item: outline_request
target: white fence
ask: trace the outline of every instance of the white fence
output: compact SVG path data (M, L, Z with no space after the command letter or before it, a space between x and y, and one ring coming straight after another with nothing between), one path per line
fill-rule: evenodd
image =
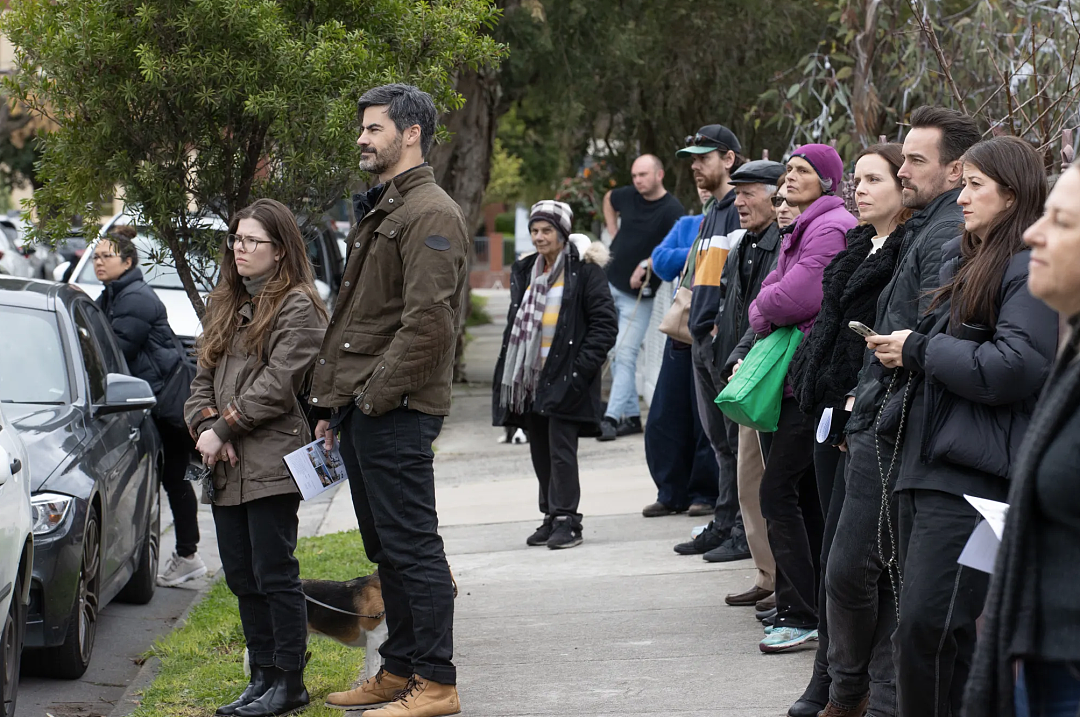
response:
M662 361L664 347L667 337L659 331L659 324L671 304L674 292L674 284L670 282L664 282L656 293L650 325L639 358L637 369L637 385L639 395L643 397L646 403L650 405Z

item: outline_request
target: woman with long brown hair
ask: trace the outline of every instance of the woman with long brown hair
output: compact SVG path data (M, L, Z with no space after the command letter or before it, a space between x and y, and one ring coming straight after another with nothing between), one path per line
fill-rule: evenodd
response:
M1032 296L1027 285L1030 255L1023 242L1023 231L1039 217L1048 192L1041 156L1025 141L1011 137L994 137L972 146L963 157L963 189L957 200L965 219L963 237L944 246L940 288L916 331L903 330L866 339L884 368L904 371L884 379L894 386L894 396L885 407L877 430L900 430L900 464L896 487L899 513L898 548L902 574L898 622L893 639L899 715L924 717L957 714L975 646L975 625L987 594L989 575L957 563L979 517L964 495L1001 501L1007 496L1009 472L1054 358L1058 336L1057 313Z
M251 681L239 699L218 709L217 714L258 717L289 713L309 703L302 676L306 646L306 608L294 552L297 540L299 493L282 460L284 455L311 441L310 429L298 397L319 350L328 317L316 290L301 235L291 210L276 201L261 198L232 218L223 251L220 280L209 296L204 332L199 341L199 367L184 414L208 471L203 500L212 503L220 555L227 583L237 599L251 666Z
M855 197L861 222L847 233L847 245L824 270L822 307L813 331L793 357L791 372L794 393L804 414L823 416L813 452L819 497L826 520L821 553L821 578L818 584L819 641L813 675L802 697L789 710L790 717L815 717L832 699L834 712L840 706L854 708L872 691L870 713L885 714L893 699L889 638L894 625L892 595L877 556L876 528L882 489L877 476L852 475L845 481L845 426L866 352L865 341L848 327L851 321L873 325L879 295L893 277L905 235L904 223L912 211L902 206L902 187L898 174L903 163L902 144L884 143L871 146L860 155L855 166ZM853 509L846 508L847 490L852 491ZM829 629L832 618L836 618L835 640ZM874 610L860 609L873 604Z

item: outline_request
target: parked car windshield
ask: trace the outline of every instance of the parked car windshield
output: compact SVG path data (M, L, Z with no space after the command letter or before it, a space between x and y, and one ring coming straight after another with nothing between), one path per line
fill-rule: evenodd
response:
M4 403L40 404L63 404L69 401L68 374L55 314L51 312L0 305L0 333L5 339L0 345L0 400Z
M144 229L140 229L138 235L133 240L139 252L139 266L147 284L155 288L174 289L183 290L183 285L175 268L169 263L160 263L154 259L168 257L168 252L150 237ZM84 265L74 283L89 285L97 285L101 283L96 277L92 261L88 261ZM202 270L204 275L212 282L216 279L217 267L210 259L202 259L196 263ZM212 284L201 288L207 291L213 288ZM194 276L196 283L200 281L200 277ZM170 263L172 258L166 258Z

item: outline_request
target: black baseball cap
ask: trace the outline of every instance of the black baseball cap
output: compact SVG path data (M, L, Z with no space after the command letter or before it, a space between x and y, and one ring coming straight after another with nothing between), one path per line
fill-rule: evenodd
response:
M755 160L743 164L731 174L729 182L734 185L759 183L774 186L785 171L784 165L778 162L767 160Z
M677 157L685 157L704 154L717 150L726 151L731 150L737 153L741 153L741 144L733 132L723 125L717 124L702 126L695 135L687 136L685 140L687 146L677 151Z

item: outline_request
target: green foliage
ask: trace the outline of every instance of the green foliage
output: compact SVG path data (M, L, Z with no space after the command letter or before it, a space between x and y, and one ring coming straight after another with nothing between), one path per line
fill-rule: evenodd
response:
M472 327L489 324L493 321L486 308L488 303L487 298L478 295L474 293L470 293L470 310L466 322L466 327Z
M522 171L523 160L505 149L500 139L495 138L491 164L491 173L485 196L485 203L513 203L521 197L524 186Z
M191 613L185 625L161 639L151 650L161 663L158 675L146 691L133 717L192 717L211 714L216 707L236 699L247 683L242 670L242 658L245 645L235 598L223 580L219 580ZM303 577L343 581L371 573L375 568L365 557L362 541L357 530L320 537L300 540L296 553ZM313 717L328 717L341 712L322 706L326 693L347 688L355 679L363 663L364 651L344 646L324 638L314 637L309 644L312 656L305 678L314 705L304 713Z
M487 32L499 16L490 0L62 0L13 0L2 18L2 29L15 45L18 74L8 82L14 96L57 121L60 128L44 137L39 177L44 184L32 201L42 219L40 232L54 239L62 235L72 214L93 216L92 207L120 185L127 205L141 207L143 222L154 226L170 250L196 310L202 309L185 260L189 252L217 250L201 244L192 231L192 214L214 214L226 219L260 195L279 199L300 215L319 216L359 178L355 102L366 89L389 81L408 81L430 92L443 110L458 107L462 100L453 88L452 72L461 66L483 66L501 57L502 49Z

